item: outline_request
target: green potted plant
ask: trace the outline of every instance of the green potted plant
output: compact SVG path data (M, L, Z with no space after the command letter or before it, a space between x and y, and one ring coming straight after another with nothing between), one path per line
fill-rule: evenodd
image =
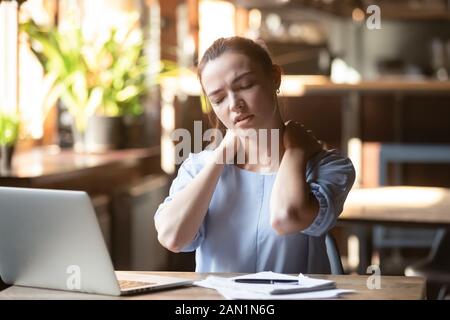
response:
M1 173L9 172L11 168L12 159L19 132L19 117L15 114L0 112L0 157L1 161L0 168Z
M132 42L131 35L137 35L130 31L123 37L119 39L117 30L112 29L106 39L101 42L88 41L84 38L80 29L75 27L59 30L55 27L45 27L37 25L32 19L20 26L29 35L31 42L31 48L42 65L49 82L52 84L47 96L47 106L53 106L59 97L72 116L76 150L97 152L119 147L123 144L123 117L137 117L143 114L141 99L146 92L147 84L145 74L148 64L143 52L143 40L141 34Z
M121 130L115 130L116 136L115 141L120 144L120 140L125 135L117 133L124 132L129 132L125 129L143 114L141 99L147 91L148 84L145 74L148 67L148 63L144 53L144 44L140 33L137 33L137 38L133 41L129 41L131 32L118 41L117 30L111 29L107 39L98 50L93 49L93 54L87 56L88 65L96 82L96 86L102 93L102 101L96 115L90 118L93 130L89 132L95 134L97 141L93 139L89 139L89 141L105 146L107 135L104 140L99 139L101 133L93 131L105 128L120 127L126 127ZM126 134L124 138L129 138Z

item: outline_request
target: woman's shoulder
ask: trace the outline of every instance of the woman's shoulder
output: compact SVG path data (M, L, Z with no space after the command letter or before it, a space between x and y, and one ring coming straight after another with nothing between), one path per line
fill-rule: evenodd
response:
M196 153L189 153L188 158L192 163L204 164L208 161L210 157L213 153L213 150L203 150L203 151Z
M343 155L339 150L335 149L324 149L312 156L310 160L314 163L323 162L327 162L335 160L349 160L349 158Z
M337 149L333 149L329 150L325 149L315 155L308 161L307 168L310 170L314 170L315 168L330 169L340 169L353 171L354 169L353 164L349 157L345 156L339 151Z

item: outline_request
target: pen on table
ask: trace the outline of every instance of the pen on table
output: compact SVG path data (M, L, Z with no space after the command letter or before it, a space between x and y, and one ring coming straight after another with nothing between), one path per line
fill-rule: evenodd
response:
M234 279L235 282L241 283L260 284L274 284L278 283L291 284L298 284L299 282L298 280L284 279Z

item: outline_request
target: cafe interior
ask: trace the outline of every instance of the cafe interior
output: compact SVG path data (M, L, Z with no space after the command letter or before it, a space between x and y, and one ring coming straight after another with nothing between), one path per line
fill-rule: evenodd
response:
M340 258L336 273L370 275L377 269L382 275L421 276L426 279L428 299L450 299L450 67L450 1L444 0L125 0L1 0L0 5L0 186L72 190L82 190L89 194L115 268L119 270L194 271L195 253L172 253L159 244L153 220L154 214L167 195L178 170L176 142L171 134L177 129L184 129L192 135L199 134L194 124L201 124L203 131L209 127L208 112L196 73L197 64L207 47L218 37L240 36L262 40L283 72L278 100L284 120L299 121L330 149L335 149L352 159L356 174L355 182L329 239ZM206 146L192 142L192 152L199 152Z

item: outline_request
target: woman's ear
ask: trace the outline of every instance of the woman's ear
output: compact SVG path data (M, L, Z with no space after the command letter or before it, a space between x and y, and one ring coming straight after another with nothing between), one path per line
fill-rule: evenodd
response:
M272 73L274 84L275 90L279 89L281 82L281 78L282 70L280 66L276 64L273 64L272 67Z

